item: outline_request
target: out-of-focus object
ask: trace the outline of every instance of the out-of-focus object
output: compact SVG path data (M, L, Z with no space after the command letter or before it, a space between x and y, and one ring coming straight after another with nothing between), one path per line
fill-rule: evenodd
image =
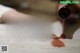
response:
M61 0L50 0L53 2L59 2Z
M75 4L69 4L65 6L60 9L58 13L61 18L64 19L69 20L69 18L72 22L72 18L74 20L75 19L79 19L80 15L79 16L80 12L80 8Z
M29 2L25 1L24 1L20 3L19 6L21 8L29 8Z
M0 0L0 4L2 4L6 6L13 7L13 8L19 5L13 0Z
M30 3L31 3L30 6L31 9L40 11L44 12L48 12L52 13L56 14L54 13L58 10L56 10L57 8L58 2L53 2L50 0L31 0Z
M63 7L58 11L58 15L59 15L61 19L63 19L65 23L64 26L64 34L66 34L66 37L71 39L72 37L73 39L73 35L76 30L80 27L80 7L79 7L75 4L69 4Z

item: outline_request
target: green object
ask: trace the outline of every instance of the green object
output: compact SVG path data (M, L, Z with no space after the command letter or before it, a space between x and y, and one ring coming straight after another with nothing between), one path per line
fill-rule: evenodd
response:
M60 4L80 4L80 2L78 1L76 1L72 0L74 1L67 0L65 1L60 1Z

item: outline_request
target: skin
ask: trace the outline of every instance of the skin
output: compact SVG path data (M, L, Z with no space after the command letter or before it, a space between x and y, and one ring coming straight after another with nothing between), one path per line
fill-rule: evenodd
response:
M64 42L63 42L59 39L64 39L60 37L58 37L55 35L53 35L53 38L51 39L53 39L51 43L54 47L64 47L65 46ZM55 38L56 38L56 39L55 40Z
M12 23L23 22L27 21L33 18L31 17L33 16L19 12L14 9L12 10L11 10L6 13L1 17L1 21L5 22L6 23Z
M55 40L51 42L53 46L58 47L64 47L65 46L64 43L65 42L63 42L59 39L53 39Z

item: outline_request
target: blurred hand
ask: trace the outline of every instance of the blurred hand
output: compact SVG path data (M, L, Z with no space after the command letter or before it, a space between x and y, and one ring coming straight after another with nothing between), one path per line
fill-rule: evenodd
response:
M65 46L63 42L59 39L55 39L52 41L52 45L55 47L64 47Z

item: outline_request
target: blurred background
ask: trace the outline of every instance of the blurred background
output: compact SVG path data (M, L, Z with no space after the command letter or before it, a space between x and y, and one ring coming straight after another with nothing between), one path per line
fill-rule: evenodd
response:
M10 40L10 42L21 41L19 42L23 41L27 41L28 39L35 40L35 39L40 40L46 40L44 41L51 39L52 35L51 30L51 25L50 25L52 21L55 21L57 17L56 16L56 10L58 5L58 1L54 0L0 0L0 2L1 4L15 9L23 13L28 14L33 16L36 22L34 23L27 23L27 25L23 26L24 25L20 26L10 26L1 24L0 26L1 30L4 30L0 32L1 36L0 37L2 38L0 38L2 41L3 39L5 43L5 39L7 41L8 39L8 43Z
M22 9L22 8L35 10L49 12L53 12L51 13L55 12L55 9L57 2L58 4L58 0L0 0L0 3L4 5L12 7L18 9L16 8Z
M56 47L55 51L53 48L51 49L47 49L50 48L49 46L47 48L46 45L48 44L44 44L45 42L49 43L50 46L51 45L50 42L52 38L51 27L52 22L56 21L58 15L56 15L58 5L60 0L0 0L0 4L13 8L23 13L28 14L33 16L36 22L23 24L24 25L17 25L17 26L5 24L0 24L0 46L3 45L8 45L9 52L7 53L26 53L26 50L25 48L30 49L32 49L32 53L34 53L33 50L36 52L35 50L37 50L39 53L38 45L42 50L39 51L43 51L46 47L47 50L44 51L46 51L50 50L50 52L42 52L45 53L50 53L52 51L52 53L53 53L56 51L59 53L60 49L60 47L58 52ZM73 37L69 35L68 36L69 32L72 36L71 32L72 34L74 29L74 28L73 26L69 27L71 26L67 27L66 25L65 31L67 35L65 36L69 38ZM73 52L75 51L75 49L71 47ZM77 34L79 35L80 34L80 30ZM30 53L29 51L31 51L31 50L27 50L29 52L27 53ZM42 48L41 48L41 44L43 45ZM79 26L78 24L80 24L80 23L78 23L77 26ZM71 28L70 32L68 29L70 29ZM27 44L27 42L29 43L31 44ZM63 50L64 52L66 49L64 51L64 47ZM29 47L29 48L26 47L30 46ZM70 51L69 48L68 50ZM61 52L62 53L62 49ZM80 51L78 52L80 53ZM41 42L38 42L39 41ZM54 52L53 51L54 50Z
M56 12L59 1L60 0L0 0L0 3L6 6L8 6L17 10L23 13L29 14L35 16L36 16L36 18L40 19L38 20L43 19L41 20L45 19L44 20L52 21L56 19Z
M36 21L37 25L33 24L32 26L31 24L31 28L28 24L29 27L26 28L25 26L24 29L25 27L24 31L22 27L22 30L20 27L19 30L20 32L20 28L22 32L23 31L24 34L28 34L28 31L30 30L26 30L27 28L31 29L30 32L29 34L31 34L31 32L33 36L33 34L34 33L34 35L37 33L37 34L40 38L40 34L42 39L43 38L44 39L45 38L49 39L47 38L51 38L51 34L50 31L47 31L51 28L50 27L51 22L54 22L57 18L57 14L56 16L57 9L59 2L59 0L0 0L0 4L2 4L6 6L8 6L17 10L23 13L25 13L31 15L35 17L37 21L37 23ZM72 26L71 29L72 27L71 31L67 30L68 29L70 29L70 27L67 27L66 29L67 31L67 37L69 38L73 37L68 35L68 34L72 32L73 34L72 30L73 31L72 29L74 29ZM14 37L14 33L12 31L11 35L12 34L12 32ZM14 30L15 33L17 28ZM25 35L23 36L22 34L22 37L25 37ZM19 35L16 36L19 37ZM42 33L43 33L45 34L41 34ZM32 32L31 31L33 31L33 32ZM34 31L35 31L35 33L34 32Z

